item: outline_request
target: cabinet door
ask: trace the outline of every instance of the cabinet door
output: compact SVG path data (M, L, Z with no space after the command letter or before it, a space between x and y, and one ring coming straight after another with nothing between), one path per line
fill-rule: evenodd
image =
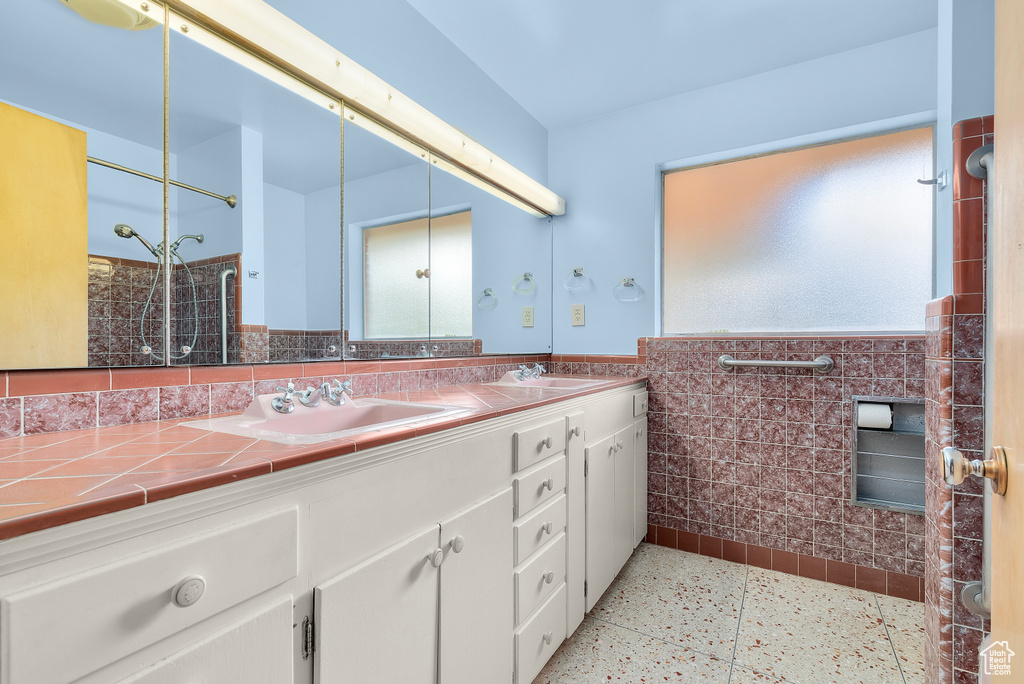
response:
M634 516L633 544L635 548L643 540L647 532L648 475L648 455L647 451L648 437L647 419L646 417L634 423Z
M315 681L325 684L434 684L437 671L437 610L439 570L431 561L439 541L439 526L435 525L314 588L317 637L314 654Z
M512 490L509 488L441 523L441 545L445 555L441 570L439 682L443 684L479 684L485 682L509 682L512 675L513 595ZM404 683L411 680L392 678L386 681Z
M584 413L575 413L567 417L566 463L567 467L566 489L567 493L566 508L567 559L566 574L567 629L570 635L583 622L585 610L585 600L583 584L586 578L586 540L584 532L586 528L586 480L584 476Z
M616 433L614 437L614 468L615 474L614 493L614 545L615 575L629 558L635 546L633 542L634 534L633 530L635 513L634 498L634 463L633 426L630 426Z
M292 627L293 619L292 602L290 598L273 605L197 643L129 678L122 680L122 684L221 684L225 682L244 682L248 684L286 684L293 681Z
M616 575L618 567L615 563L614 543L615 533L615 436L610 436L585 449L587 474L586 479L586 559L587 587L586 610L590 611Z

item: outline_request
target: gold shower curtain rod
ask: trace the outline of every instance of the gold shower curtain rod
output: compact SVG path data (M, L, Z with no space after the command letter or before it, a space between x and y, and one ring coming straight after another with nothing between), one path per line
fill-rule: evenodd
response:
M90 156L86 161L102 166L131 174L157 182L164 182L161 177L150 174L144 172ZM237 198L235 195L225 196L177 181L173 180L169 180L169 184L188 190L215 198L225 202L229 207L234 208L237 204Z

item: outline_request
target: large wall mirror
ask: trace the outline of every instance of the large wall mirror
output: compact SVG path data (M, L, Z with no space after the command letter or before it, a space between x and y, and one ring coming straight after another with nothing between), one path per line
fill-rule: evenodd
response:
M161 315L162 288L154 278L152 254L114 232L123 223L122 234L135 229L160 241L163 221L163 38L159 23L129 31L91 23L56 1L6 2L0 29L0 302L0 369L22 368L147 365L155 361L141 351L141 337L160 339L163 327L162 319L141 320L142 305L151 292Z
M226 201L195 191L176 187L171 201L171 255L174 265L171 359L176 363L195 364L280 362L340 358L341 330L341 106L256 62L257 72L207 46L220 44L199 38L195 27L188 34L172 33L170 48L170 108L169 131L172 176L186 184L230 199Z
M551 349L551 224L505 201L464 173L328 97L271 68L195 26L174 19L168 45L167 236L164 232L164 45L162 24L142 18L128 30L89 22L57 0L36 0L10 6L0 33L0 273L0 369L244 363L547 352Z
M469 356L478 354L545 353L551 351L551 222L537 218L499 197L451 165L350 111L345 115L345 356L352 359Z

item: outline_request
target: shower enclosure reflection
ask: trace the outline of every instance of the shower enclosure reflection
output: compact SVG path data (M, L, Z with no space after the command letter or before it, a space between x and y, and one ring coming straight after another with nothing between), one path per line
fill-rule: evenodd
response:
M191 352L171 355L176 364L287 362L341 357L341 163L341 118L338 104L295 85L289 89L177 31L171 35L169 138L173 177L186 184L234 196L236 207L181 188L172 189L171 230L176 235L203 234L205 240L183 244L176 257L190 277L176 279L173 285L172 349L191 346Z

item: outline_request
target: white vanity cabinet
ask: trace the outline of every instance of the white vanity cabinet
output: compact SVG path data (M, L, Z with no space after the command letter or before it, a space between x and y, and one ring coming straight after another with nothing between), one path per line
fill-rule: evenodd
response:
M265 510L260 506L189 522L131 538L0 578L0 681L4 684L134 681L148 682L183 681L177 674L186 672L195 681L217 681L210 674L198 679L198 672L228 672L232 662L243 662L261 673L250 682L291 682L292 673L292 608L298 571L298 511L296 507L275 507ZM215 651L207 643L221 644Z
M0 684L215 683L241 681L254 684L393 684L529 684L610 583L646 530L646 407L635 384L413 438L65 525L0 542Z
M646 426L647 392L639 392L623 398L621 403L608 406L598 420L587 417L587 437L585 451L586 531L586 612L593 608L646 534L647 462ZM605 436L596 430L606 430Z
M530 684L567 635L567 595L566 586L568 558L566 485L570 470L565 448L572 435L568 431L568 419L560 414L556 419L515 431L513 442L513 463L516 470L513 479L515 498L514 548L515 628L514 638L515 670L514 681L518 684Z
M286 684L293 681L292 646L291 642L293 609L291 599L285 599L257 612L203 640L198 642L138 673L122 680L120 684L180 684L187 682L216 684L222 682L244 682L248 684Z
M314 588L317 636L314 663L317 682L357 682L361 684L422 683L468 684L509 681L512 669L511 655L505 635L512 618L512 589L507 576L512 557L511 490L507 489L450 519L434 525Z
M647 516L648 506L648 445L647 441L648 421L645 415L634 422L633 427L634 489L634 507L633 540L634 548L640 544L647 534L648 520Z

